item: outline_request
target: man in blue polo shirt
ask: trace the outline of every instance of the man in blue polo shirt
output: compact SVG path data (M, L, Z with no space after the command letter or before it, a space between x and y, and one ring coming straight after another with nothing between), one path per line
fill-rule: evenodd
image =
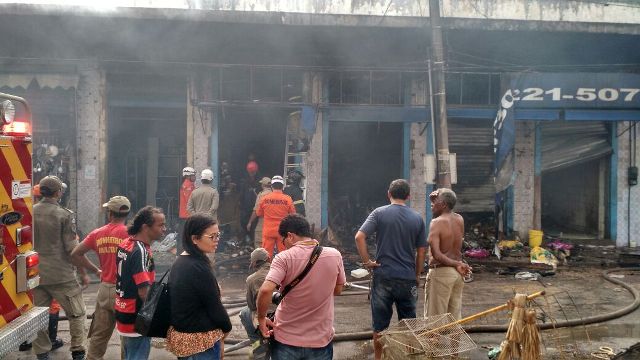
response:
M365 268L373 272L373 281L371 289L371 301L375 356L376 360L382 359L382 345L379 340L379 333L386 329L389 325L393 311L392 307L395 302L399 320L407 318L416 318L417 289L420 275L423 269L427 245L425 222L417 212L405 205L410 195L410 188L408 182L403 179L396 179L389 185L388 194L390 204L375 209L368 217L355 236L356 244ZM367 248L366 237L376 233L376 242L377 248L375 260L371 260Z

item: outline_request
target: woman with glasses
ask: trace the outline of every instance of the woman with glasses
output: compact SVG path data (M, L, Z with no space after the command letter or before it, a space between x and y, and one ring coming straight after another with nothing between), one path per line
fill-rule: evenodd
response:
M220 290L207 255L215 252L220 238L220 232L218 224L211 216L204 214L194 214L187 219L184 228L182 239L184 251L178 255L176 260L172 266L168 282L171 301L171 326L167 335L167 348L180 359L196 360L205 359L221 359L223 350L223 339L232 328L230 320L221 302Z

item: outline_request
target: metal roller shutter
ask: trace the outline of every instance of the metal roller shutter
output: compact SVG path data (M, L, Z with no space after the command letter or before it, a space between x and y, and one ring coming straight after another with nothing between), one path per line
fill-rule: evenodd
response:
M609 139L609 132L604 122L594 121L581 121L579 122L552 122L543 124L542 131L542 171L556 170L568 167L576 164L593 160L609 155L612 151Z
M452 186L458 197L458 203L456 207L456 212L494 212L495 186L493 182L493 163L494 159L493 146L493 120L463 119L450 119L448 125L450 153L457 153L457 176L458 182Z

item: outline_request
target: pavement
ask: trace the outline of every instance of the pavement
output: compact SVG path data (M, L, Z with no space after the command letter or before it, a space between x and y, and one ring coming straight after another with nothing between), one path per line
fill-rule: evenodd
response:
M512 275L497 275L498 269L519 268L526 270L529 266L528 262L521 259L506 259L501 260L480 261L474 264L474 281L465 285L463 300L463 318L507 302L516 293L532 293L545 289L547 296L537 299L535 306L540 317L546 322L560 322L566 319L577 319L612 312L631 303L634 299L629 292L620 286L604 280L601 275L603 270L616 262L582 261L559 267L555 275L546 277L540 281L518 280ZM543 359L593 359L590 354L601 346L608 346L619 352L638 342L640 338L640 309L617 319L593 325L542 331ZM367 295L348 295L351 290L346 290L346 295L335 298L335 333L345 333L367 331L371 329L371 316ZM370 340L338 342L334 343L334 359L373 359L373 348ZM239 266L218 275L224 298L244 298L244 266ZM499 345L504 338L504 333L469 333L470 337L477 345L477 349L460 354L459 359L487 359L488 348ZM503 311L474 321L468 325L508 325L510 313ZM63 321L60 325L59 335L66 343L64 347L51 353L53 359L69 359L70 355L67 345L69 341L68 323ZM154 339L150 359L176 359L164 349L163 339ZM621 280L640 290L640 271L625 271L617 273ZM110 341L105 359L120 359L119 337L114 333ZM83 292L88 314L92 313L98 285L94 284ZM232 317L233 329L229 338L245 340L246 336L237 315ZM248 347L225 355L227 359L248 359ZM9 355L6 359L35 359L34 354L16 352ZM419 295L418 316L423 314L423 293Z

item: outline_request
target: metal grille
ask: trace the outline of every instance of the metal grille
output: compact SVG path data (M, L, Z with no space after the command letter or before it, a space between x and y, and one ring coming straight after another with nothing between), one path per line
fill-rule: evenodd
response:
M385 358L390 359L405 359L409 356L417 355L431 357L441 357L456 354L474 349L478 347L463 329L460 324L454 324L455 320L451 314L443 314L419 319L404 319L381 333L384 350Z

